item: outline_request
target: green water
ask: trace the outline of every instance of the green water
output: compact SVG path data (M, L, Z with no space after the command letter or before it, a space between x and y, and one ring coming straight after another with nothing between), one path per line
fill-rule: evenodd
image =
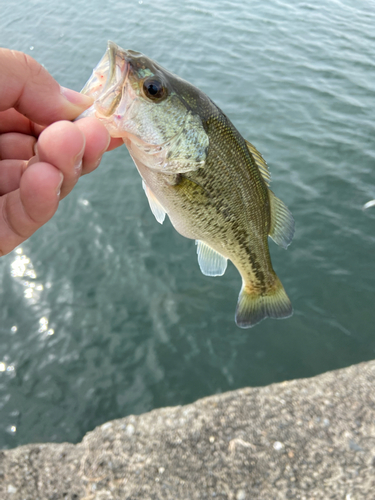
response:
M270 242L273 263L294 305L294 317L283 321L267 320L250 330L240 330L234 324L234 311L241 283L237 270L230 264L224 277L208 278L200 274L194 242L179 236L167 220L161 227L151 214L138 174L125 148L107 154L97 172L82 178L74 192L63 201L54 219L15 252L0 260L0 447L6 448L29 442L78 441L91 428L108 420L162 406L184 404L213 393L313 375L375 357L375 207L362 211L363 204L375 197L374 146L375 62L375 5L374 1L325 0L298 2L276 1L135 1L83 2L22 0L15 5L3 2L0 23L0 45L29 53L42 63L62 85L79 90L104 52L109 38L123 47L141 51L206 92L230 118L243 135L261 151L271 168L273 191L289 206L296 220L296 237L287 252Z

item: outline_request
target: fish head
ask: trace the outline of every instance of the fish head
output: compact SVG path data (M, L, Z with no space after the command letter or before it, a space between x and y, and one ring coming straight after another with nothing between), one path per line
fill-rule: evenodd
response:
M95 116L103 122L112 137L122 137L133 158L151 168L162 169L166 172L170 171L174 173L195 170L204 164L209 141L198 107L202 100L209 99L196 88L168 71L146 56L136 51L122 49L113 42L108 42L108 48L81 92L92 97L94 104L79 117Z

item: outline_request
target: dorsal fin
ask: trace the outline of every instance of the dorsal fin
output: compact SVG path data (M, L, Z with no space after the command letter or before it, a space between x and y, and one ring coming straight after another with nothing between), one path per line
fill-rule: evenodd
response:
M245 140L245 142L251 154L254 159L267 186L269 186L271 181L271 175L269 171L268 166L261 154L249 141Z
M294 234L295 225L293 217L291 213L284 203L274 195L272 191L268 189L271 213L271 225L269 235L276 243L286 249L291 242Z

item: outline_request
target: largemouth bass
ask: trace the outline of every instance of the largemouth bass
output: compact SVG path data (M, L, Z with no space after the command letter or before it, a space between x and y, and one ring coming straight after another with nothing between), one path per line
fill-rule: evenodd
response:
M176 230L185 237L196 240L199 266L203 274L210 276L224 275L229 258L238 269L243 281L237 305L235 320L238 326L244 328L251 327L266 317L285 318L292 314L291 303L272 266L268 245L268 236L285 248L290 244L294 233L294 220L288 208L269 190L270 175L266 162L254 146L245 140L222 111L202 91L170 72L139 52L122 49L110 41L106 52L81 92L94 98L94 104L82 116L95 116L105 124L111 136L122 138L141 176L150 207L158 222L163 223L166 213Z

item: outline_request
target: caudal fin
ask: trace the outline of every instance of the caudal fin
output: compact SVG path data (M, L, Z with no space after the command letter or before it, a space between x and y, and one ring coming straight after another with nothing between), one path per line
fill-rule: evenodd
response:
M250 293L249 289L243 285L238 300L235 318L237 326L244 328L249 328L255 325L267 317L280 319L290 317L293 313L292 305L279 279L276 277L276 283L270 290L263 294Z

